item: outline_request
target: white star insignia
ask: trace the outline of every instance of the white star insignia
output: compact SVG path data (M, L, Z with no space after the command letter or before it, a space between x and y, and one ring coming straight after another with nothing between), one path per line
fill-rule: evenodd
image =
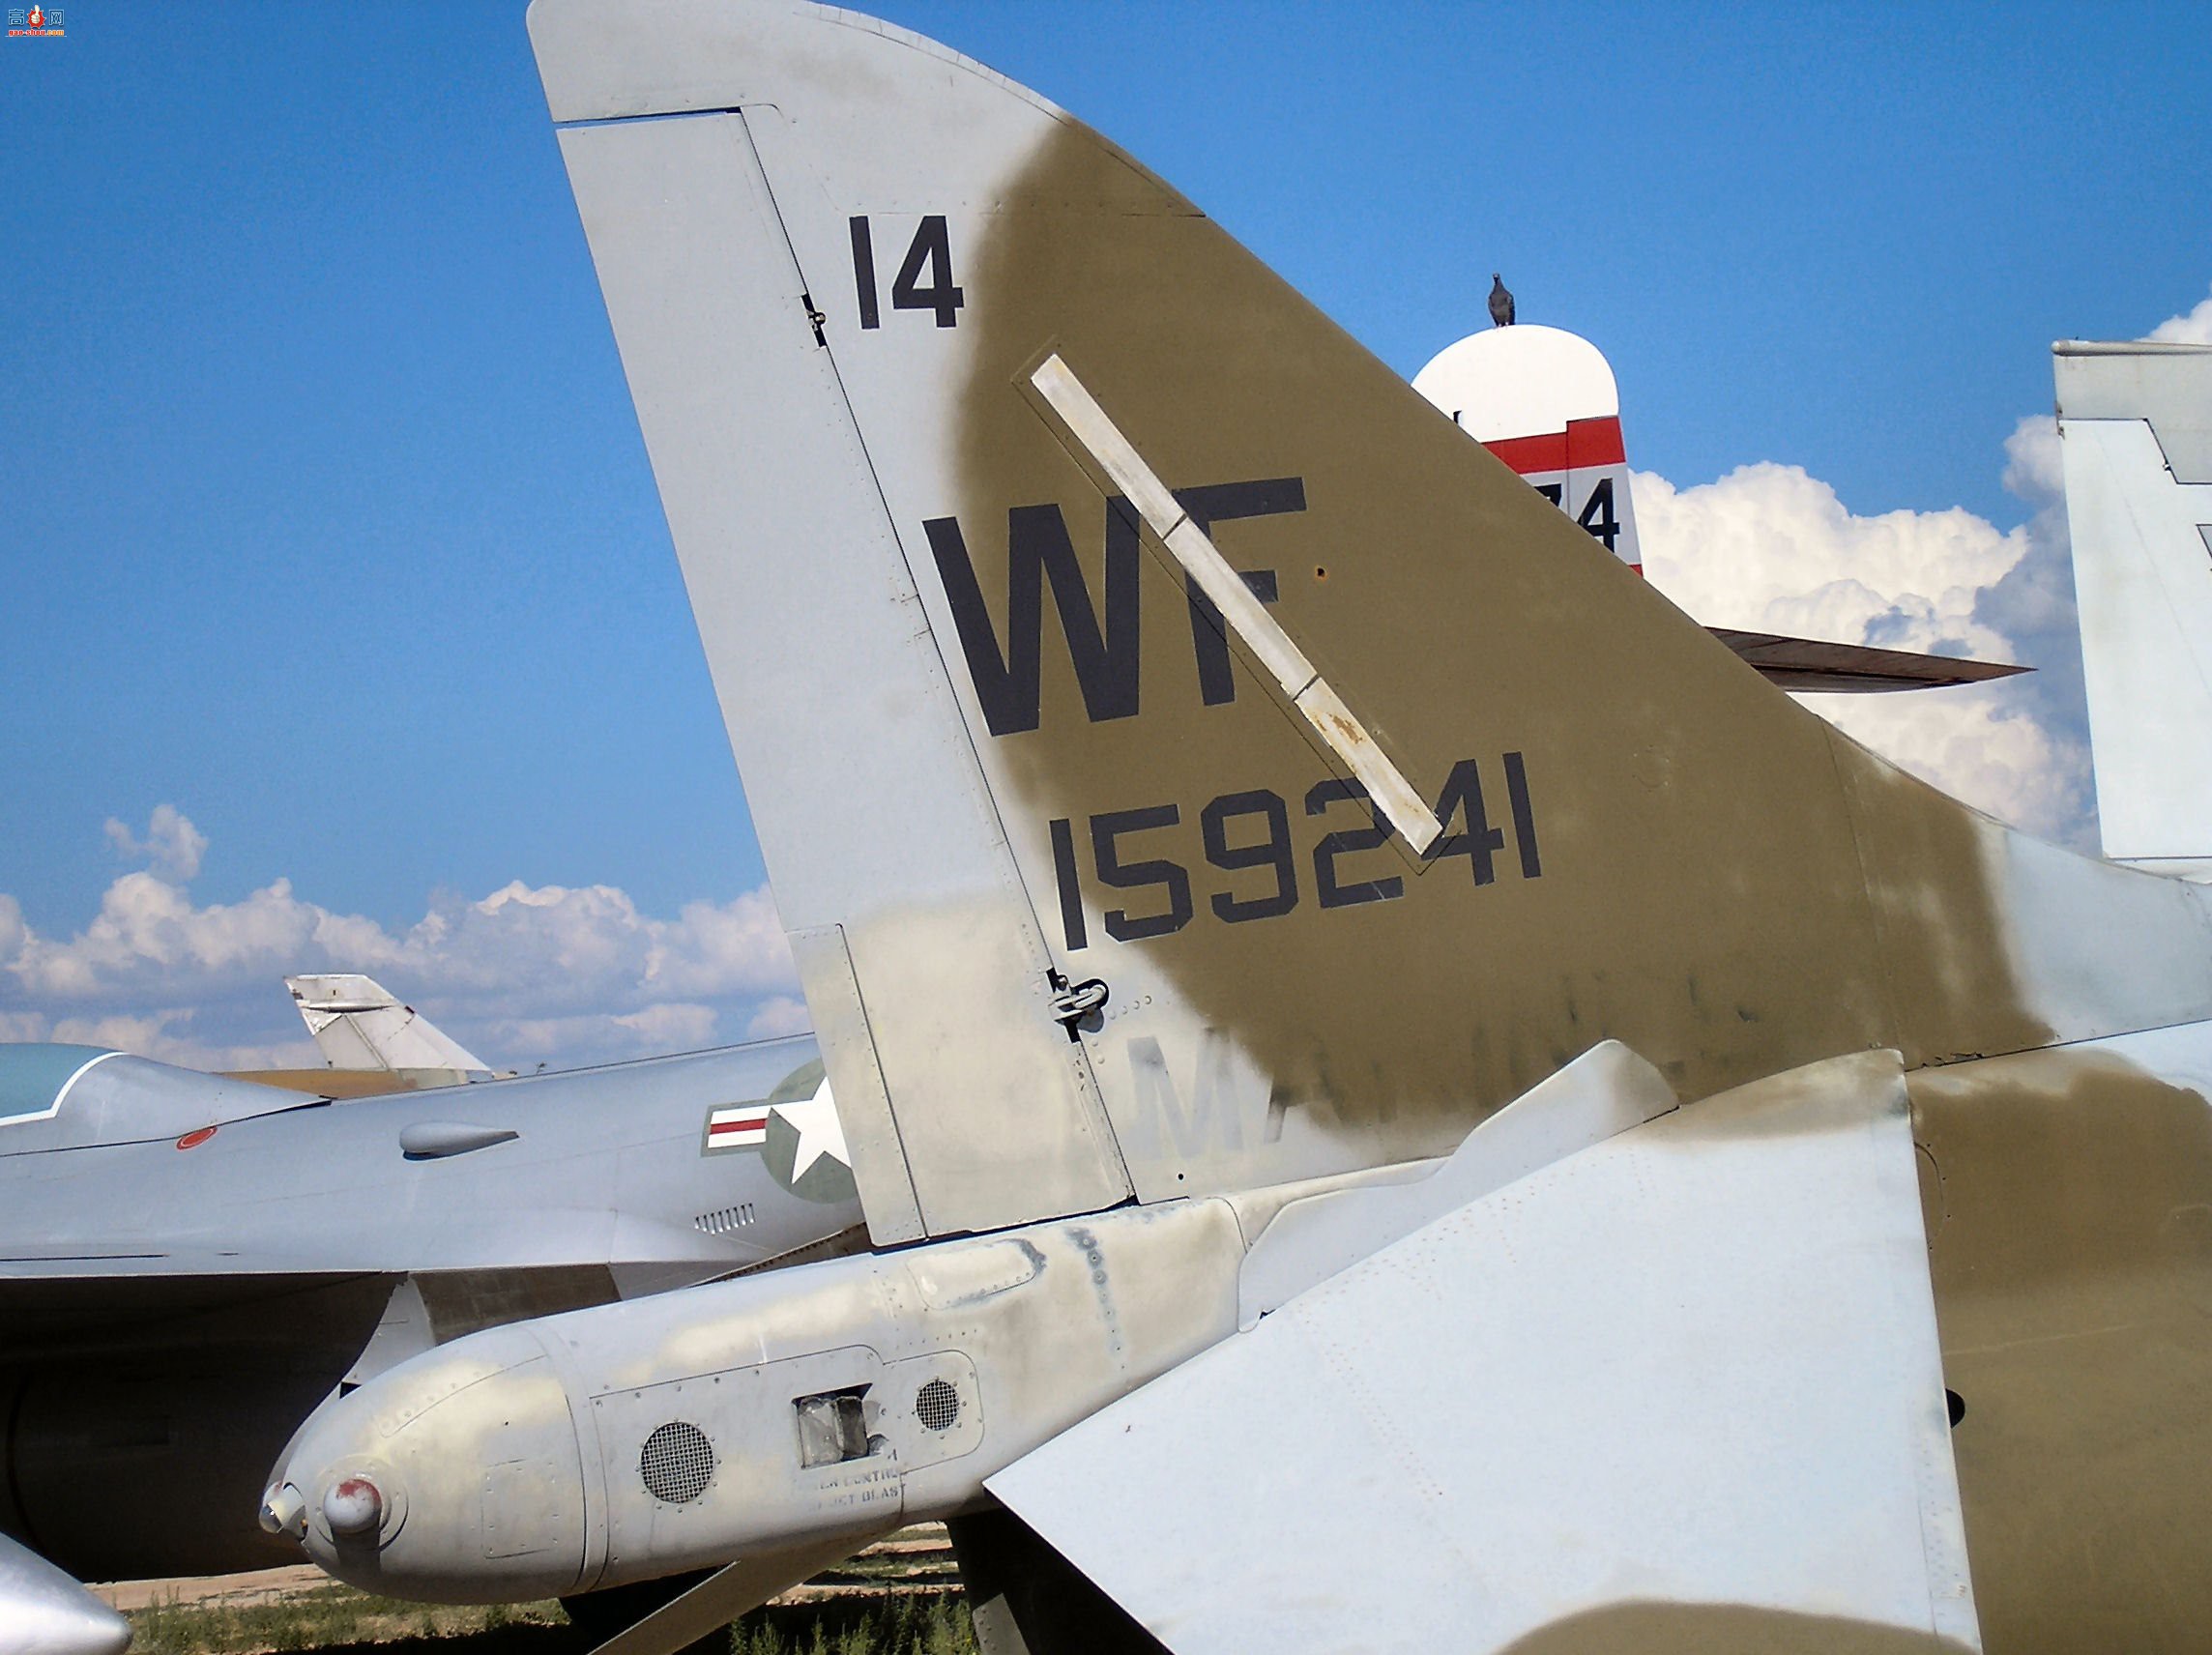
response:
M835 1110L829 1080L825 1077L812 1096L804 1101L775 1104L771 1111L795 1127L799 1134L791 1177L795 1184L815 1162L826 1155L850 1171L851 1162L841 1123Z

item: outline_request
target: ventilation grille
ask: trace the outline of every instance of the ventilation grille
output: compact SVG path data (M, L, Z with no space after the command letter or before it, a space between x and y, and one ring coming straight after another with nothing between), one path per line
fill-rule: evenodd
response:
M696 1215L693 1222L696 1229L710 1235L719 1235L755 1223L755 1211L752 1203L744 1203Z
M715 1470L715 1453L706 1434L695 1424L673 1420L655 1429L644 1443L640 1459L640 1473L645 1486L655 1497L674 1505L695 1500L707 1488Z
M953 1387L943 1379L932 1379L920 1387L916 1399L916 1414L921 1424L930 1431L942 1432L950 1428L957 1420L959 1413L959 1398Z

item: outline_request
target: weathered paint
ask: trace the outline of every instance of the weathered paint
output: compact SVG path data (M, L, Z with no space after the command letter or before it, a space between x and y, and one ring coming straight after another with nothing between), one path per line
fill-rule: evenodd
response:
M1412 1167L1219 1200L1177 1203L792 1271L503 1328L395 1368L317 1418L285 1472L308 1495L369 1453L399 1472L410 1516L400 1545L374 1558L310 1539L313 1553L349 1579L412 1595L486 1597L614 1582L727 1557L961 1510L991 1472L1236 1330L1248 1256L1353 1201L1400 1203L1421 1215L1446 1173ZM2197 1564L2212 1532L2202 1477L2212 1338L2212 1030L2203 1027L1923 1070L1908 1080L1944 1382L1965 1401L1953 1443L1977 1606L1992 1651L2191 1647L2208 1613ZM1539 1111L1505 1140L1486 1125L1468 1144L1479 1174L1487 1138L1536 1169L1646 1115L1672 1120L1648 1069L1625 1054L1576 1066L1528 1099ZM484 1466L559 1462L569 1435L582 1437L587 1525L560 1536L558 1570L486 1555L479 1525ZM1888 1634L1816 1617L1628 1601L1564 1624L1690 1638L1694 1628L1810 1649L1883 1648ZM789 1414L794 1395L870 1384L870 1429L886 1437L890 1471L794 1473ZM699 1420L730 1467L696 1510L658 1512L635 1485L638 1445L655 1425L678 1416ZM907 1401L922 1372L949 1374L978 1432L934 1454ZM536 1423L545 1441L492 1452L482 1420L447 1406L460 1399L505 1431ZM1593 1113L1565 1083L1586 1070L1626 1109ZM1776 1128L1748 1117L1700 1129L1727 1137Z
M1361 1196L1413 1209L1415 1226L1219 1346L1075 1426L986 1481L993 1494L1181 1655L1236 1655L1250 1648L1501 1650L1531 1631L1628 1598L1732 1603L1832 1615L1978 1644L1949 1439L1906 1089L1894 1052L1833 1059L1674 1110L1633 1059L1595 1064L1596 1090L1621 1087L1623 1106L1592 1117L1571 1089L1539 1088L1489 1121L1429 1180ZM1600 1136L1486 1187L1484 1143L1527 1111Z
M842 1260L488 1330L403 1362L317 1412L273 1478L306 1497L306 1552L331 1572L365 1587L431 1601L488 1601L593 1589L846 1536L855 1543L902 1523L946 1516L975 1499L987 1473L1234 1330L1242 1235L1231 1204L1217 1199L1120 1212L906 1253ZM861 1388L871 1454L816 1467L798 1463L795 1400ZM694 1500L656 1499L639 1477L642 1444L669 1421L695 1423L716 1453L714 1475ZM319 1513L324 1490L365 1475L405 1519L388 1519L373 1543L348 1544ZM514 1484L507 1508L531 1514L531 1544L518 1548L494 1530L488 1489L505 1477ZM917 1403L932 1381L950 1388L956 1403L952 1424L931 1426Z
M1237 639L1268 672L1282 695L1289 699L1417 854L1426 852L1441 832L1436 818L1353 714L1292 641L1056 353L1036 369L1031 380L1084 450L1129 498L1165 549L1212 602Z
M2212 1013L2202 895L2037 846L1906 777L1794 706L1601 550L1164 185L1079 122L938 45L841 13L667 5L641 30L613 8L540 0L532 16L556 119L564 146L771 872L803 931L843 936L847 998L884 1102L859 1181L913 1193L888 1234L943 1234L1136 1197L1152 1204L1444 1153L1476 1122L1603 1037L1624 1040L1692 1101L1837 1054L1891 1046L1916 1070L2191 1022ZM1271 904L1223 824L1327 820L1346 776L1239 625L1205 622L1183 560L1115 495L1140 491L1047 416L1031 378L1058 356L1189 517L1219 488L1266 489L1270 503L1201 527L1288 640L1424 800L1478 779L1497 843L1422 863L1400 839L1353 852L1366 899L1323 908L1321 848L1299 838ZM877 309L859 251L866 226L946 251L935 318ZM1062 1044L1051 1008L1062 984L1093 976L1112 990L1096 1023ZM1987 1155L1923 1154L1936 1196ZM2057 1402L2038 1428L2093 1443L2095 1423ZM2122 1365L2159 1402L2188 1401L2147 1357ZM2145 1640L2187 1623L2139 1600ZM890 828L860 806L874 789L900 800ZM1602 1626L1669 1632L1626 1606ZM1984 1600L2012 1588L2005 1548ZM1121 1292L1084 1312L1113 1329ZM821 786L825 748L852 770ZM1809 1623L1807 1647L1850 1641ZM2032 1223L2034 1189L2005 1222Z
M2212 1459L2212 1108L2200 1090L2171 1083L2113 1051L2060 1049L1928 1071L1910 1078L1916 1133L1930 1176L1931 1261L1947 1383L1965 1404L1953 1442L1987 1646L1991 1651L2197 1650L2212 1618L2212 1501L2203 1468Z

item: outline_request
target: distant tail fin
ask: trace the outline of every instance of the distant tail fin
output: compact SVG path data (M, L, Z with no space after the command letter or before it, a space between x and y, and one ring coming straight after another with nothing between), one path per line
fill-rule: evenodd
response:
M1558 328L1525 324L1482 331L1456 341L1433 358L1413 379L1413 388L1630 566L1642 573L1643 561L1633 509L1615 377L1601 352L1589 341Z
M390 1071L414 1075L447 1071L455 1081L489 1074L488 1066L368 976L357 974L289 975L285 983L321 1053L334 1069L353 1071Z
M1483 1116L1608 1035L1651 1059L1686 1098L1836 1053L1890 1045L1917 1062L2212 1007L2202 928L2186 892L2025 844L1877 761L1773 690L1160 180L1044 100L935 44L854 14L797 4L536 0L530 21L549 103L876 1238L947 1234L1445 1152ZM2104 954L2073 919L2083 904L2159 942Z
M2102 835L2107 856L2197 878L2212 877L2212 346L2063 341L2053 347L2060 437Z

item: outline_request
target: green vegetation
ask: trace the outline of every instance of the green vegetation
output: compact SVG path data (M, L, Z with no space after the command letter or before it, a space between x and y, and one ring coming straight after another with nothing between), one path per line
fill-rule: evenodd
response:
M419 1605L375 1597L334 1583L258 1605L165 1604L131 1612L134 1655L255 1655L267 1651L354 1651L371 1655L578 1655L583 1646L556 1603L474 1607ZM956 1591L838 1597L810 1603L771 1605L742 1617L730 1631L729 1655L974 1655L977 1648L967 1605ZM712 1641L699 1645L703 1655L719 1655Z
M540 1647L549 1654L570 1640L565 1616L555 1603L472 1607L427 1606L373 1596L335 1583L289 1595L279 1601L247 1604L160 1604L129 1614L133 1630L132 1655L250 1655L254 1652L323 1650L340 1646L431 1641L451 1655L491 1655L495 1649ZM499 1633L542 1628L527 1644Z
M975 1655L977 1647L968 1605L957 1593L908 1593L889 1597L846 1597L805 1604L769 1606L744 1616L731 1629L731 1655Z

